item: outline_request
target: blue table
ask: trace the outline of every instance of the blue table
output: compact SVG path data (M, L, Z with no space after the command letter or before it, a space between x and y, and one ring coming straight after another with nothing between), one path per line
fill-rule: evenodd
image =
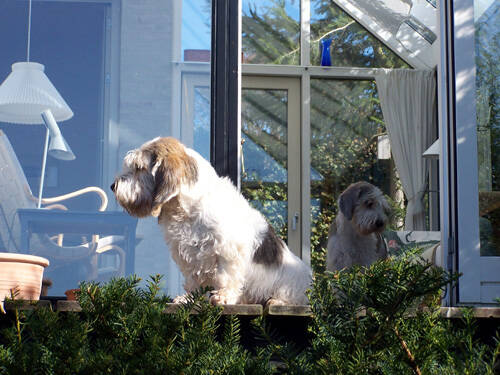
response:
M18 209L18 214L21 226L21 250L28 252L30 247L30 238L33 233L95 234L100 236L115 235L120 235L124 237L126 257L125 264L125 274L130 276L134 271L137 218L132 217L126 213L118 211L88 212L78 211L68 211L37 209Z

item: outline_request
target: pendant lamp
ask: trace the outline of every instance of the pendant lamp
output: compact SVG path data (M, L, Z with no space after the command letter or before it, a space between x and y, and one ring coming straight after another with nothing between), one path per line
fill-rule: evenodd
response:
M56 122L70 119L74 114L68 105L44 73L44 65L34 62L30 62L30 45L32 0L29 0L28 6L27 61L23 62L17 62L12 65L12 71L0 86L0 121L17 124L45 124L46 132L41 173L37 208L41 207L47 156L49 153L52 157L62 160L72 160L76 157L63 137Z
M69 119L73 116L73 112L44 73L44 65L34 62L30 62L31 7L32 7L32 0L29 0L28 21L27 61L14 63L12 66L12 71L0 86L0 121L5 122L19 124L44 124L41 114L42 111L49 109L52 113L56 121L63 121Z

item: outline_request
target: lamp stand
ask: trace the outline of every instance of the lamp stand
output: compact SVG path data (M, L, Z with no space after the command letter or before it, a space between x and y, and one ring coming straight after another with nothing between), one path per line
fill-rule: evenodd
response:
M46 126L46 133L44 149L42 163L42 167L40 180L39 191L37 208L41 208L41 203L43 191L46 165L47 155L48 151L49 137L49 130Z

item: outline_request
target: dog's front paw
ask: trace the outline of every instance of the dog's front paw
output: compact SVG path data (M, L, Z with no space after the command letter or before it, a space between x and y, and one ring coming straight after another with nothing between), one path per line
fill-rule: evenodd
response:
M221 290L212 291L211 294L210 299L210 303L213 305L236 304L238 303L239 299L239 293L235 292L235 291L227 289L219 289Z
M290 304L283 300L274 298L271 298L266 302L265 307L267 307L271 305L276 305L281 306Z
M188 302L188 294L186 294L178 296L173 299L173 303L180 304L184 304Z

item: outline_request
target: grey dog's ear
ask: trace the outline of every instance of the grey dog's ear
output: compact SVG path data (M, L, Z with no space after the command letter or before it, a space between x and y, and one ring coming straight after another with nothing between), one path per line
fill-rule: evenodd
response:
M387 216L390 216L392 213L392 208L386 198L382 195L381 204L384 211Z
M347 220L351 220L353 216L355 208L359 201L362 195L367 193L374 188L371 184L361 181L352 184L341 194L338 201L338 205L342 213L346 218Z
M354 209L360 193L360 188L356 186L351 186L346 189L340 196L338 200L338 205L340 210L347 220L351 220L353 215Z

